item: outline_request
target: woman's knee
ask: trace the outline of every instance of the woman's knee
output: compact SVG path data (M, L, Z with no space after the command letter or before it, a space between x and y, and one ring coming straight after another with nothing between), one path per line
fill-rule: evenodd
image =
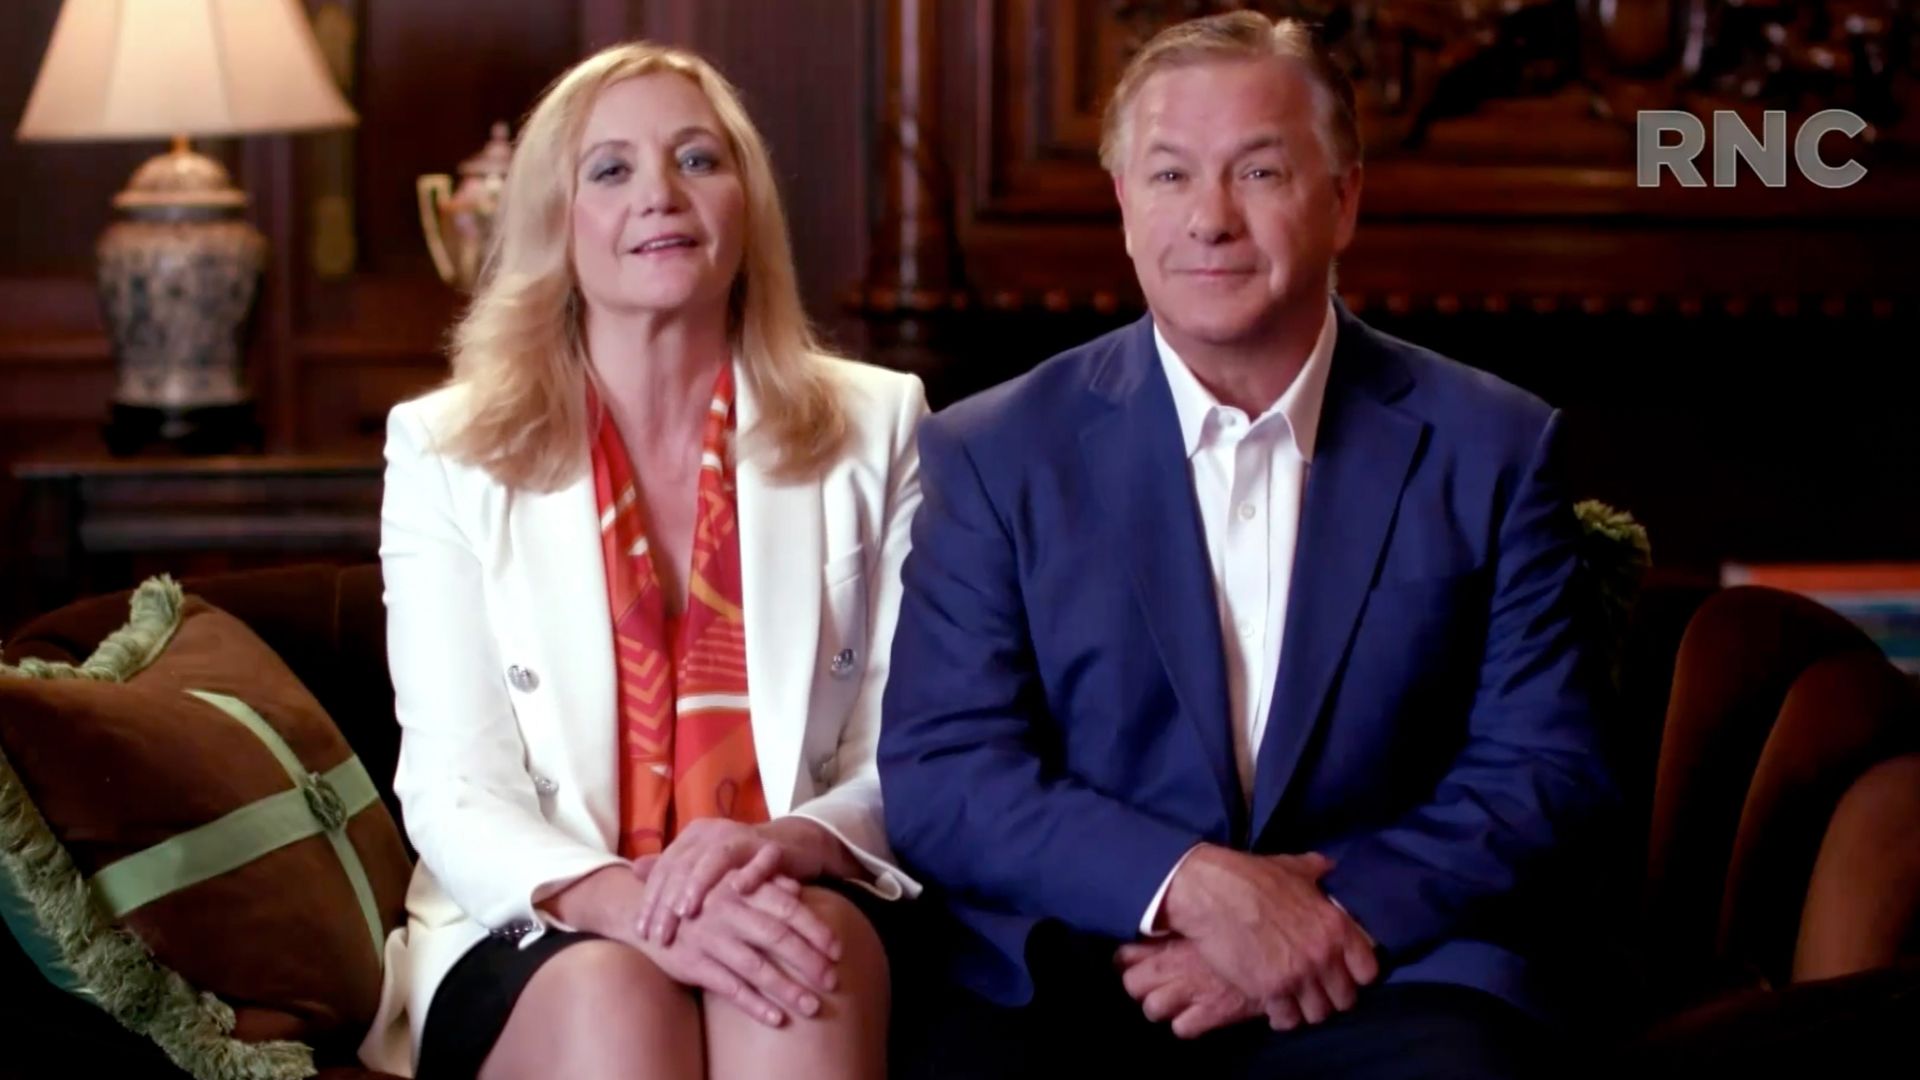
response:
M697 1030L698 1007L692 996L636 948L612 941L589 941L569 946L546 961L527 984L481 1072L481 1080L544 1075L557 1068L561 1075L598 1076L630 1075L633 1062L657 1059L662 1075L696 1075L701 1057L697 1035L688 1037L688 1029ZM607 1023L610 1010L619 1013L620 1023Z
M523 1013L535 1014L543 1028L559 1031L585 1023L589 1028L603 1025L608 1009L618 1009L627 1023L615 1027L650 1027L652 1022L683 1023L697 1006L690 994L636 948L612 941L589 941L568 947L546 962L529 983L514 1010L515 1019Z
M705 1010L709 1075L715 1080L767 1076L767 1061L780 1061L781 1075L797 1077L876 1077L885 1075L885 1051L890 1012L889 971L880 936L857 905L835 890L806 886L801 890L800 901L833 932L841 946L836 989L824 995L821 1012L805 1019L796 1018L777 1028L759 1023L724 1001L709 1004Z
M547 977L558 995L601 1002L624 1000L656 994L682 994L681 988L643 953L632 946L613 941L586 941L563 950L542 966L536 978Z
M880 936L872 923L856 904L838 891L815 886L804 886L799 898L833 933L842 946L842 968L864 969L885 979L887 971L887 959Z

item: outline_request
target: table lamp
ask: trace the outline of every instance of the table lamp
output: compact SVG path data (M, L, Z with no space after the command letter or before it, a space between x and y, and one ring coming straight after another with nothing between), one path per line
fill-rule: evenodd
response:
M245 197L218 162L189 148L188 137L318 130L357 122L333 81L299 0L64 0L18 131L20 140L134 140L171 137L172 149L145 162L113 201L118 214L97 243L98 283L117 373L107 443L115 453L129 453L160 442L189 452L222 452L258 442L240 338L265 261L266 239L244 219Z

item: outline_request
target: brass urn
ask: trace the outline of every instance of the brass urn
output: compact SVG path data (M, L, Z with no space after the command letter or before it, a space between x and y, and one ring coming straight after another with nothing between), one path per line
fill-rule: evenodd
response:
M422 228L438 274L449 284L470 292L479 278L495 224L512 153L508 124L496 121L486 147L460 164L458 185L446 174L430 174L417 177L417 197Z

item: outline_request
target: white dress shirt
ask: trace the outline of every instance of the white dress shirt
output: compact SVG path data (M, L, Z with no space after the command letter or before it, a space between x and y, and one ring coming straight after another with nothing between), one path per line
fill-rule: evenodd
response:
M1336 317L1330 300L1320 333L1302 369L1278 399L1257 418L1219 402L1184 363L1155 326L1155 342L1177 414L1197 508L1203 524L1224 646L1233 750L1243 799L1251 806L1257 753L1269 721L1268 713L1279 664L1303 495L1317 433L1336 334ZM1151 934L1166 892L1184 857L1154 895L1141 920L1141 933ZM1300 719L1281 717L1281 724Z

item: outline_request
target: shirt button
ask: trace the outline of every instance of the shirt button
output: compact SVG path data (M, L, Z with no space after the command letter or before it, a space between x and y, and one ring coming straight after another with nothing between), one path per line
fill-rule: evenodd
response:
M1238 509L1239 517L1243 520L1252 520L1256 515L1256 508L1254 504L1250 502L1245 502L1240 505Z
M1250 620L1244 620L1239 623L1237 627L1238 631L1242 637L1251 638L1255 636L1256 630L1254 623Z

